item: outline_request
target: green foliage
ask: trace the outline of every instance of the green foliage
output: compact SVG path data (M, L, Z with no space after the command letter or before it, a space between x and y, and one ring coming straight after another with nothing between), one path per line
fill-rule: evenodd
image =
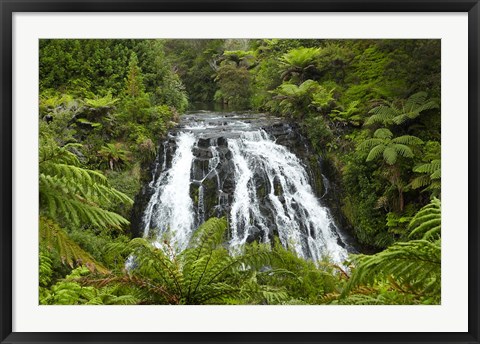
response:
M281 85L271 92L275 96L267 105L271 111L279 113L288 117L299 118L303 118L314 108L318 111L322 110L327 112L333 101L332 91L328 91L316 82L312 80L307 80L298 86L290 83L282 83Z
M103 97L98 97L91 99L86 98L84 101L85 106L89 108L98 109L103 109L105 108L109 110L113 108L114 106L119 100L118 98L113 98L111 94L110 93Z
M250 80L250 74L247 67L241 64L231 63L227 60L221 63L216 72L215 81L219 84L219 89L216 93L214 99L217 101L225 103L236 107L245 108L249 108L249 101L251 93Z
M263 288L254 282L258 269L271 261L272 253L266 248L256 245L246 247L243 253L232 256L223 245L225 232L227 225L226 220L213 218L203 224L194 234L187 249L178 254L165 243L163 247L159 248L144 239L133 239L127 247L122 250L124 256L132 254L134 264L126 274L114 275L99 279L89 279L84 282L96 285L127 285L136 289L142 296L142 303L155 304L200 304L223 303L238 303L239 299L256 295L262 299L267 298L271 300L284 299L285 293L280 289L271 287ZM274 296L277 290L279 294Z
M234 50L230 51L226 50L223 53L223 59L226 60L234 62L237 66L243 66L248 68L252 66L253 65L255 61L255 57L253 51Z
M426 240L414 240L404 243L397 243L385 250L372 256L361 255L356 257L356 267L343 292L343 297L354 290L360 285L373 285L382 278L389 280L391 285L396 288L398 292L415 295L420 302L425 301L429 303L439 303L440 299L440 291L441 259L440 240L433 242Z
M331 141L333 136L332 132L326 122L323 116L310 116L305 119L304 126L309 129L306 130L309 139L316 151L323 155L324 155Z
M98 152L99 157L106 163L111 170L115 168L119 169L123 165L127 164L129 160L129 154L131 153L124 149L122 144L118 143L112 144L108 143L101 148Z
M283 80L289 80L296 83L301 83L307 80L311 74L315 72L316 66L316 59L320 53L320 49L316 48L302 48L304 47L290 50L286 53L280 58L280 62L282 67L282 72L281 76Z
M288 294L288 300L281 303L284 304L290 304L294 302L304 304L321 304L325 295L337 291L337 282L338 278L337 273L343 271L340 267L332 265L327 261L317 262L300 258L293 252L286 249L276 240L273 246L273 251L275 254L271 263L271 268L257 275L260 283L279 288L284 288Z
M329 115L330 119L335 122L340 122L344 124L350 124L356 126L360 126L362 119L358 113L360 112L358 106L360 102L358 101L352 101L345 107L339 107L338 109L334 109Z
M91 271L97 270L101 272L107 272L106 268L95 260L89 253L84 250L73 240L69 236L66 231L61 228L58 224L51 220L40 216L39 233L40 245L46 250L50 252L54 251L59 255L62 263L66 264L72 268L76 265L84 265ZM47 255L40 255L40 275L44 277L39 284L44 285L48 284L51 274L47 269L51 267L52 261Z
M419 92L412 95L405 101L401 101L397 103L393 102L388 103L385 105L379 105L368 112L372 115L366 120L365 125L370 125L378 123L384 125L392 125L390 124L400 125L417 118L423 112L429 110L438 108L439 106L437 100L427 99L427 92Z
M425 188L424 190L432 192L432 195L437 196L439 195L441 187L441 159L435 159L430 162L418 165L413 168L413 172L422 174L414 178L413 178L410 184L413 189Z
M335 80L335 82L343 84L347 74L347 69L352 62L355 56L350 45L347 43L340 41L327 41L325 45L320 50L320 52L317 58L317 67L321 75L321 80Z
M102 228L119 228L129 223L126 219L104 208L112 206L112 202L118 202L133 203L131 199L122 193L110 187L104 175L100 173L82 168L75 154L67 149L72 146L58 147L51 139L41 143L39 152L40 158L39 166L40 170L39 179L40 205L41 214L55 220L60 218L62 222L75 225L86 224L92 225Z
M77 97L88 97L91 92L103 95L109 92L118 95L123 85L123 81L126 75L125 70L130 55L129 50L124 41L108 39L104 40L72 39L41 39L40 44L40 56L39 60L40 78L40 91L50 88L68 90Z
M94 305L126 305L139 303L136 296L126 293L126 291L116 287L109 287L97 288L90 286L83 286L76 281L91 272L85 267L78 267L71 272L64 280L58 282L49 289L44 289L40 295L40 304L45 305L53 304L54 305L77 305L81 304Z
M414 154L412 150L409 146L420 145L423 141L416 137L408 135L404 135L399 137L394 138L392 133L389 129L381 128L375 131L373 138L365 140L358 145L357 149L362 150L369 150L369 153L366 159L367 162L374 160L381 156L382 156L384 161L389 165L396 164L398 155L408 158L414 157Z
M386 224L389 232L394 234L399 241L406 237L407 227L412 217L412 207L407 207L409 208L405 210L405 214L400 215L394 212L389 212L386 217Z
M165 41L166 59L170 61L175 67L180 78L185 86L185 90L191 102L211 102L218 87L214 80L214 68L219 60L222 53L223 40L195 40L184 39L180 40L169 40Z
M370 304L381 303L385 304L388 299L394 304L399 303L407 303L440 304L441 276L441 241L440 237L441 219L440 201L435 198L429 204L416 213L409 223L410 237L416 239L406 242L399 242L376 254L370 256L364 255L354 255L354 270L341 295L345 303L349 302ZM368 291L368 295L364 298L365 287L374 288ZM384 296L389 294L390 296L387 300Z
M429 204L425 206L414 216L410 222L409 227L411 231L409 235L410 238L419 238L425 240L436 240L440 238L441 228L441 203L439 199L433 198Z
M302 40L298 39L162 40L40 40L40 186L40 301L45 304L189 303L264 304L435 304L440 302L440 201L435 198L427 206L428 198L440 196L440 103L440 40ZM358 241L368 247L385 250L373 256L357 256L349 269L304 261L280 247L273 246L273 251L262 245L248 245L241 253L232 256L221 244L223 221L213 220L200 230L187 250L181 253L174 252L167 243L153 245L139 238L127 244L127 238L107 229L127 226L133 197L139 190L143 167L154 159L157 143L192 101L217 101L245 109L255 108L296 120L315 149L338 176L338 202ZM124 271L124 261L131 255L135 258L128 272ZM72 268L83 264L95 272L81 268L63 280ZM106 168L105 175L91 168ZM363 124L371 126L368 131L359 127Z
M53 265L52 258L51 260L49 253L44 250L40 250L39 255L39 282L40 288L47 287L50 283L52 278L53 272Z
M125 94L133 98L140 96L145 92L143 81L143 77L142 72L138 64L138 59L136 53L132 52L129 63L127 77L126 81Z

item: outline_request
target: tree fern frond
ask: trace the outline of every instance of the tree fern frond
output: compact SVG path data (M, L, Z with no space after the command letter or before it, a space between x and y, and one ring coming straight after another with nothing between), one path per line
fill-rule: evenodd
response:
M386 146L382 144L381 144L372 148L369 153L367 157L366 161L371 161L376 159L383 154L385 149L386 149Z
M432 162L423 164L418 166L413 169L414 172L425 173L431 174L433 173L440 168L440 160L433 160Z
M430 175L430 177L432 180L436 180L441 179L441 170L440 168L436 170Z
M365 122L369 124L381 123L385 125L392 124L400 125L410 120L417 118L422 112L439 107L437 100L433 99L427 101L427 92L419 92L412 95L406 100L399 101L399 108L393 103L386 105L381 105L376 107L368 112L374 114Z
M396 109L385 105L380 105L370 110L369 113L372 114L365 122L365 126L366 125L380 124L387 125L392 123L392 119L397 115L397 113Z
M392 147L385 147L387 148L383 149L383 158L386 163L390 165L396 164L395 163L397 159L397 151Z
M392 145L392 147L398 154L404 157L410 158L414 156L413 151L407 146L403 144L396 144Z
M51 281L51 279L53 272L53 262L49 255L44 251L43 253L41 249L39 256L39 285L44 287L49 285Z
M61 194L55 190L49 190L43 187L40 191L40 205L45 209L43 213L53 219L56 218L63 218L68 222L78 226L83 223L88 223L98 227L99 228L114 228L121 229L124 225L128 225L129 221L117 214L100 208L94 203L90 203L86 200L80 197L76 199L71 197L67 194ZM48 178L43 179L48 181Z
M430 203L422 208L412 219L408 227L411 231L408 237L414 238L433 239L437 239L440 237L441 227L441 203L439 199L433 198Z
M430 185L431 181L430 177L427 175L422 175L415 178L410 182L410 186L414 189L416 189Z
M49 161L49 162L40 163L40 170L45 174L55 176L59 178L63 177L69 179L83 180L87 183L99 183L105 185L107 181L106 177L102 174L96 171L90 170L85 169L74 165L61 163L54 163Z
M381 276L386 277L391 276L396 283L402 286L404 290L413 293L420 293L428 295L439 295L440 291L440 270L441 262L440 241L433 242L426 240L414 240L409 242L395 244L383 251L371 256L360 255L356 256L356 267L342 295L344 297L354 288L359 285L371 285L377 281Z
M392 140L392 142L397 144L412 145L419 145L423 143L423 141L417 137L408 135L402 135L404 136L397 137Z
M380 139L391 139L393 136L393 134L389 129L385 128L378 128L374 133L374 137Z
M375 138L370 138L372 139L368 139L362 142L357 146L357 150L366 150L370 149L375 146L383 144L385 142L381 139Z
M94 260L90 254L85 251L74 241L68 236L68 234L53 221L44 217L40 217L39 228L40 245L47 248L49 250L54 250L58 252L61 258L63 263L68 265L73 268L76 265L80 265L85 264L89 269L98 271L104 273L108 271L103 265Z

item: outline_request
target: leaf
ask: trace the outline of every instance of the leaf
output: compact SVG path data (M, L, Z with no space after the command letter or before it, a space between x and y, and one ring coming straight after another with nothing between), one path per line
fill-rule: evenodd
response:
M371 161L376 159L383 154L385 149L386 149L386 146L382 144L380 144L371 149L371 150L367 157L366 161Z
M374 137L380 139L391 139L393 136L392 132L388 129L384 128L379 128L381 129L377 129L374 134Z
M387 164L392 165L396 162L397 158L397 152L394 148L390 147L386 147L383 151L383 158Z

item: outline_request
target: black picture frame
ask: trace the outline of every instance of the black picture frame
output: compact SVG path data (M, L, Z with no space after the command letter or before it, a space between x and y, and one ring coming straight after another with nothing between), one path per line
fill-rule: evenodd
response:
M356 343L360 342L411 343L479 343L479 278L479 202L479 162L480 154L478 137L480 133L479 110L480 81L479 66L479 26L480 5L478 0L396 0L392 1L380 0L355 1L351 0L236 0L229 1L215 0L142 0L138 1L124 0L0 0L1 35L0 48L1 53L0 88L0 138L1 142L0 159L0 216L1 220L0 239L0 343L216 343ZM463 12L468 13L468 150L469 179L468 212L469 235L468 252L469 261L468 272L468 332L450 333L390 333L380 332L358 333L291 333L232 333L94 333L90 332L74 333L28 333L12 332L12 167L12 17L14 12L185 12L195 12Z

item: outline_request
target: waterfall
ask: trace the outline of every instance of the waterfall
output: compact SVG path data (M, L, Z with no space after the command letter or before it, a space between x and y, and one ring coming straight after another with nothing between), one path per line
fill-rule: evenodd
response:
M300 257L317 261L326 256L339 264L346 258L347 252L327 209L322 204L312 188L304 163L287 147L277 143L275 138L264 129L265 123L256 123L239 116L210 116L203 120L188 120L186 125L180 128L175 139L175 149L170 168L165 168L166 150L163 144L163 170L151 187L154 191L145 209L143 218L144 235L163 240L165 235L172 244L180 250L185 248L194 229L211 216L226 216L229 221L229 238L227 243L233 252L246 243L255 240L269 242L274 236L278 236L283 246L292 249Z
M172 246L184 249L188 243L193 227L194 222L193 211L193 204L189 194L190 178L190 169L192 164L193 158L192 148L195 143L195 136L189 133L182 133L178 136L177 143L177 148L173 159L171 168L163 172L157 180L154 186L155 192L152 196L147 206L143 220L145 224L144 233L145 237L150 235L151 230L155 231L154 235L159 238L164 234L169 234Z

